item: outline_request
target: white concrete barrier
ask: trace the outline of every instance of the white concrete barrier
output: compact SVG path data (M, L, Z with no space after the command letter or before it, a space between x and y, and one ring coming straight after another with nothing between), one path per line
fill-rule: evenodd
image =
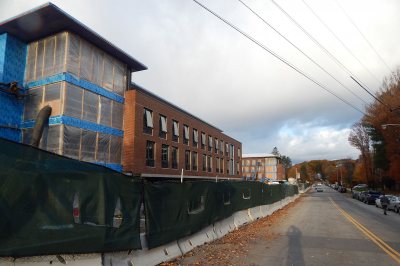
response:
M252 221L256 220L260 218L264 217L261 209L261 206L256 206L258 207L255 207L248 209L248 214L250 217Z
M239 211L233 214L234 223L236 228L236 229L243 225L248 223L252 221L250 217L247 209L245 210Z
M217 238L217 239L236 229L233 216L231 216L223 220L214 223L214 232Z
M67 255L59 254L61 255L37 256L26 257L14 258L0 258L0 266L28 266L33 265L31 266L50 265L66 265L64 264L75 266L81 266L85 265L92 266L102 266L102 254L98 253L91 254Z
M142 250L136 250L129 252L128 251L122 252L105 253L103 257L104 266L143 266L156 265L168 261L172 260L178 257L183 255L176 241L151 249L148 249L148 245L146 239L145 234L141 233L141 238Z
M178 240L178 245L183 254L184 254L190 251L194 248L217 239L218 238L215 232L214 231L214 226L211 225L192 235Z

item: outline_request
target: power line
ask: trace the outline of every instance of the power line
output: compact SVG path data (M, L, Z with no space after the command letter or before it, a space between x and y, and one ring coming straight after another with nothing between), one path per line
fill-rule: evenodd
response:
M341 44L347 51L350 55L351 54L354 59L372 76L378 81L378 83L380 82L378 78L359 60L359 58L354 55L354 54L348 47L333 31L322 19L321 17L317 15L317 13L304 1L306 0L302 0L305 5L313 14L321 23Z
M366 102L360 97L352 91L346 86L337 79L323 67L303 51L291 41L282 34L262 17L250 7L241 0L237 0L242 4L256 16L260 19L267 25L283 38L295 48L312 62L316 65L323 71L337 82L343 87L357 98L366 104L369 104Z
M196 0L193 0L194 2L207 11L235 30L248 39L257 45L261 48L269 53L297 72L305 77L329 93L348 105L354 109L365 115L367 115L365 113L342 98L331 91L323 85L309 76L305 73L289 62L285 59L274 52L267 47L256 40L248 34L241 30L225 19L207 7Z
M371 90L365 84L361 82L359 78L354 74L345 66L331 53L319 42L307 31L289 14L278 4L273 0L270 0L274 5L292 21L298 28L302 30L304 34L305 34L323 51L340 67L351 76L358 80L357 84L362 84L365 89Z
M384 65L386 66L390 73L391 71L391 70L387 63L385 61L374 47L372 44L361 31L359 28L347 13L344 9L339 3L337 0L334 0L339 7L348 19L357 30L359 33L379 58Z
M349 77L352 79L362 88L368 93L377 101L383 105L389 108L390 110L391 112L392 110L392 108L388 105L386 104L378 98L371 93L364 87L355 79L351 76Z

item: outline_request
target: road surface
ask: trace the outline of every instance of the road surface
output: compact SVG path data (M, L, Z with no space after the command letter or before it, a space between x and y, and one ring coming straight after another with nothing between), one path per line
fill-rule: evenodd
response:
M348 193L342 194L328 187L324 187L324 192L318 192L311 190L300 198L297 203L278 214L276 219L271 217L269 221L257 221L254 226L256 230L251 230L251 225L244 227L241 235L233 237L229 240L219 240L207 245L176 261L176 265L245 265L302 266L341 265L383 266L400 265L400 215L389 211L387 216L383 216L383 211L372 205L367 205L351 198ZM251 241L238 241L251 233ZM215 260L221 253L225 255L222 260ZM273 238L265 237L267 235L274 236Z

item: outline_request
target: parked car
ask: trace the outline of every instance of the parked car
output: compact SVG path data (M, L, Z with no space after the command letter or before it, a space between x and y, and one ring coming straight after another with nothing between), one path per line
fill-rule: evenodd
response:
M358 195L357 199L361 201L362 202L366 201L365 200L366 194L367 196L368 191L361 191Z
M381 193L377 191L367 191L366 196L365 194L364 200L363 202L367 204L374 204L376 199L380 197Z
M382 195L378 197L375 201L375 206L379 208L382 208L381 201L380 201L382 196ZM392 195L386 195L386 196L389 200L389 202L391 198L395 196Z
M388 210L393 210L395 212L399 213L400 211L400 197L396 196L392 196L389 200Z
M360 200L360 195L362 191L364 191L368 190L368 188L366 184L359 184L355 186L352 189L352 197L356 199Z

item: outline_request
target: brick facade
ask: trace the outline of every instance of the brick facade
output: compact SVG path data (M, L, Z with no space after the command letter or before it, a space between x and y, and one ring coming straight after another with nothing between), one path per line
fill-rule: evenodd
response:
M144 176L180 176L183 168L183 176L204 177L222 177L237 178L241 177L241 143L234 139L226 135L219 129L207 123L151 93L139 87L134 87L125 93L124 136L123 167L125 172L130 172ZM154 166L146 166L146 153L148 140L154 144ZM149 111L152 117L153 128L145 131L145 109ZM166 117L166 127L167 131L164 138L159 136L161 127L160 116ZM178 157L176 169L172 168L172 147L178 148ZM173 141L173 120L179 123L179 134L178 141ZM162 145L168 146L168 162L164 161L164 165L162 165L161 154ZM189 139L187 144L184 143L184 125L189 128ZM197 147L193 144L194 136L193 129L198 131L198 140ZM190 171L185 163L185 152L190 155ZM233 157L230 156L230 152L226 153L226 146L227 142L229 147L234 147L233 152ZM202 133L206 133L206 146L202 149ZM197 170L193 168L193 157L197 152ZM203 155L206 155L206 171L203 171ZM209 151L209 135L212 139L212 146L211 151ZM234 172L228 170L233 160ZM222 140L224 152L222 154L221 145ZM216 139L218 143L218 149L215 148ZM218 166L217 157L220 164ZM212 162L210 166L210 159Z

